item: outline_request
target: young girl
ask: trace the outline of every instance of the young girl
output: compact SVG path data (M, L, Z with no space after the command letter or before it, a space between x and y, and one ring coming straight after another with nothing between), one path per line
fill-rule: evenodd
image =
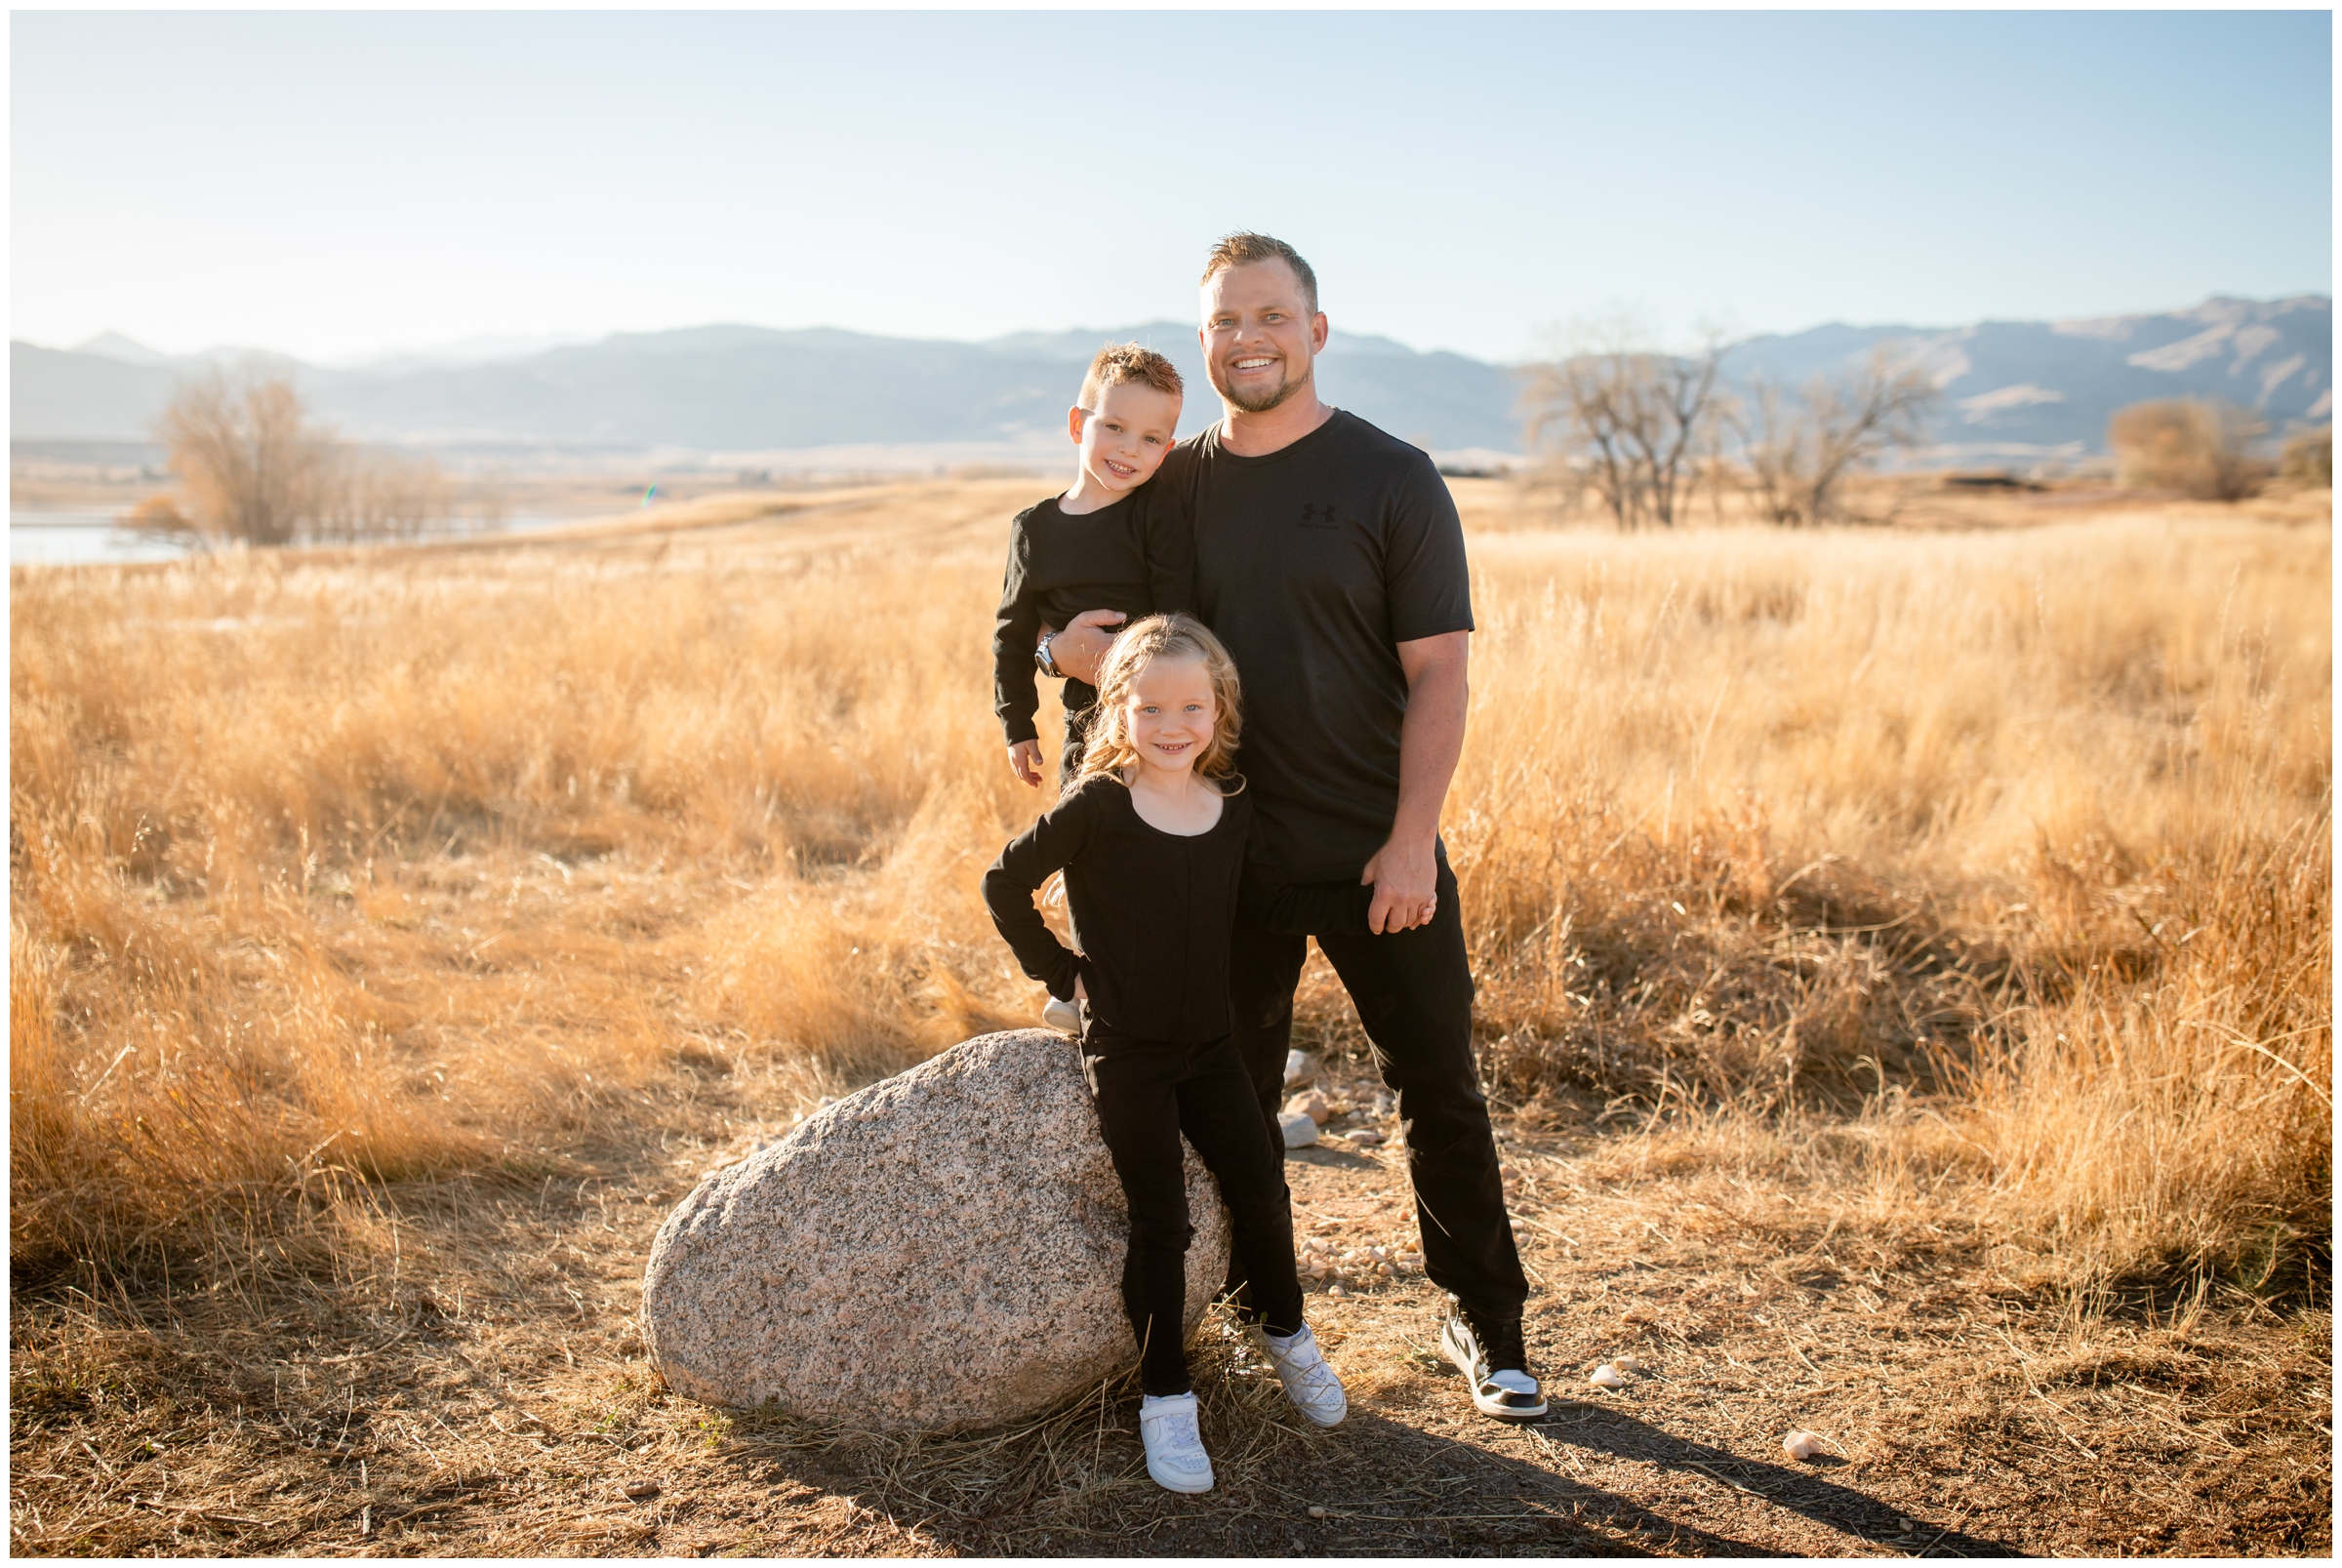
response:
M1194 619L1151 616L1120 633L1102 669L1081 770L1052 810L1007 847L984 878L984 893L996 924L1029 976L1080 1002L1083 1066L1130 1212L1130 1240L1121 1288L1141 1352L1142 1432L1151 1476L1173 1492L1201 1493L1213 1485L1184 1351L1185 1255L1191 1239L1181 1144L1183 1131L1216 1178L1232 1218L1234 1261L1264 1320L1254 1333L1295 1404L1312 1423L1331 1427L1347 1414L1346 1396L1304 1321L1281 1162L1232 1042L1228 991L1229 945L1242 879L1250 806L1232 768L1240 718L1236 669L1222 643ZM1033 891L1062 868L1079 952L1058 942L1033 907Z

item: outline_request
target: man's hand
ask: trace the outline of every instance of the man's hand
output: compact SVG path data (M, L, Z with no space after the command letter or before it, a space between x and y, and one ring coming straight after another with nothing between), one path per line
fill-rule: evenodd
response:
M1038 740L1029 740L1013 743L1007 747L1008 759L1013 774L1028 786L1038 787L1042 783L1040 768L1042 757Z
M1063 673L1094 686L1100 667L1114 636L1110 629L1128 619L1124 613L1108 610L1097 610L1080 613L1060 632L1044 624L1041 629L1041 641L1055 640L1051 645L1052 659Z
M1360 877L1361 885L1372 885L1375 890L1368 916L1369 930L1376 934L1393 934L1429 924L1436 911L1436 883L1435 837L1410 837L1403 841L1394 835L1367 864Z

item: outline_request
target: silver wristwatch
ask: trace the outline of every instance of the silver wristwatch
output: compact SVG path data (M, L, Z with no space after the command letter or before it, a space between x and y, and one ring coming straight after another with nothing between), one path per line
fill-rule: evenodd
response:
M1064 673L1054 661L1051 646L1055 633L1051 637L1043 639L1037 648L1034 656L1037 666L1045 674L1053 678L1065 679Z

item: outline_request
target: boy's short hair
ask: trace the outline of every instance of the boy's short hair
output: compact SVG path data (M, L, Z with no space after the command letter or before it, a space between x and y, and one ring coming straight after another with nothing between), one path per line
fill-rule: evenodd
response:
M1198 286L1207 285L1213 277L1235 266L1278 260L1285 261L1292 269L1307 301L1309 312L1312 315L1318 311L1318 292L1313 270L1292 246L1278 239L1252 231L1237 231L1221 237L1210 252Z
M1077 406L1095 413L1098 399L1105 390L1120 383L1137 382L1177 398L1184 396L1184 382L1178 371L1164 355L1133 342L1105 345L1093 359L1081 385Z

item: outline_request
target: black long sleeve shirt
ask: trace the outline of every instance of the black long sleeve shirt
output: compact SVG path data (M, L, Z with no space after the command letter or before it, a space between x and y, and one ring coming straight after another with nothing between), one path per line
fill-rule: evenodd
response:
M1071 997L1076 978L1084 984L1093 1012L1115 1029L1146 1039L1196 1044L1216 1039L1232 1027L1228 999L1230 943L1241 893L1252 804L1243 792L1226 798L1219 822L1205 833L1185 837L1153 827L1139 817L1126 786L1110 774L1090 778L1007 846L984 877L983 892L996 926L1027 973L1060 997ZM1058 941L1034 907L1032 895L1052 872L1063 870L1078 953Z
M1162 519L1151 505L1151 484L1095 512L1069 517L1054 497L1027 509L1015 518L993 639L995 708L1009 744L1038 738L1034 718L1038 702L1034 654L1040 625L1063 628L1076 614L1095 609L1117 610L1132 618L1193 608L1192 554L1184 513ZM1069 710L1094 703L1096 693L1082 682L1069 681L1063 698Z

